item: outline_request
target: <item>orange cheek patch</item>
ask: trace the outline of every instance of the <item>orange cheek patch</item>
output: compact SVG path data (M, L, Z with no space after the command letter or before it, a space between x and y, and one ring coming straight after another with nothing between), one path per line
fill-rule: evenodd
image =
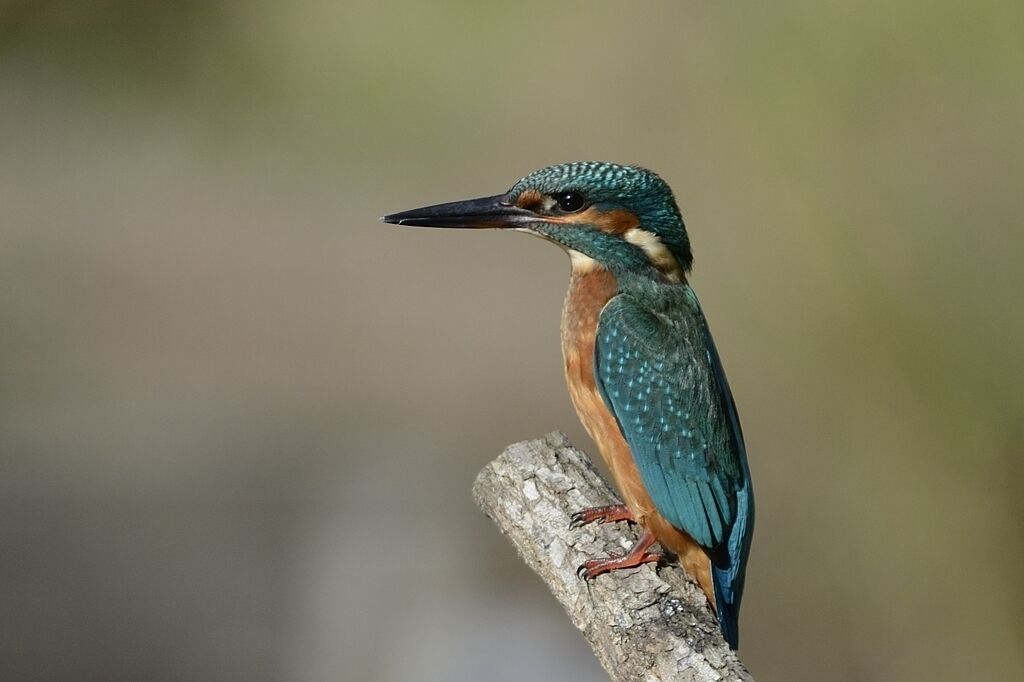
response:
M636 215L628 211L616 210L605 212L600 211L594 207L591 207L581 213L549 218L547 222L552 222L564 224L584 224L593 225L604 232L612 234L622 234L639 226L640 222Z

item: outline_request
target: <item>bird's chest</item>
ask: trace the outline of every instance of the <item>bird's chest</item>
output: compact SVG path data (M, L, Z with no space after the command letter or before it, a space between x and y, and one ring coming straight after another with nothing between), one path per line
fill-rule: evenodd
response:
M594 366L596 336L600 314L607 303L618 292L618 284L613 275L602 269L574 268L563 311L561 333L566 379L571 399L582 423L596 444L626 502L637 516L645 516L653 510L653 505L643 487L629 448L613 415L608 408L597 387Z
M562 348L567 382L570 396L582 422L594 440L600 442L599 434L604 431L604 416L608 411L596 387L594 368L594 358L597 326L601 311L618 290L614 275L603 269L584 270L574 266L562 314L561 329Z

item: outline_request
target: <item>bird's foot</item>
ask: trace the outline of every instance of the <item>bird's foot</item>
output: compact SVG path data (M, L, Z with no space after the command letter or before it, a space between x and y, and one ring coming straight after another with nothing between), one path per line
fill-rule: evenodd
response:
M574 529L593 522L605 523L616 521L623 521L635 522L635 517L625 504L618 504L616 505L611 505L588 508L578 511L572 515L569 527Z
M663 563L666 558L661 552L653 552L647 551L655 541L654 535L646 529L642 536L629 552L622 556L616 556L589 560L583 563L577 570L577 576L584 580L590 580L602 574L615 570L636 567L645 563Z

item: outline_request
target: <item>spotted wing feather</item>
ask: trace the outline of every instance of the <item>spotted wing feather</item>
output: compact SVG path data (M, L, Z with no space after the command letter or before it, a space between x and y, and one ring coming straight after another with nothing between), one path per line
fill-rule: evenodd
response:
M693 292L686 286L676 287L670 300L660 300L654 305L623 293L608 302L599 319L595 349L595 373L598 387L630 447L642 479L658 511L676 527L683 530L708 551L711 558L720 619L727 638L735 647L737 614L753 523L753 502L742 435L733 399L705 320Z

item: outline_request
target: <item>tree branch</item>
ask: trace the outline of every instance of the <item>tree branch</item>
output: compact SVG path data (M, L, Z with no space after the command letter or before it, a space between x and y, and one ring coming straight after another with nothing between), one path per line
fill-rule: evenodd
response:
M480 472L472 489L476 502L511 540L525 561L544 580L593 649L604 668L615 682L666 682L670 680L753 680L735 653L724 642L715 617L701 589L676 565L656 569L651 565L611 572L586 583L576 576L576 568L587 559L625 551L638 539L626 523L594 524L570 531L570 515L580 509L617 503L618 499L592 466L586 455L571 445L565 435L557 431L540 439L513 444Z

